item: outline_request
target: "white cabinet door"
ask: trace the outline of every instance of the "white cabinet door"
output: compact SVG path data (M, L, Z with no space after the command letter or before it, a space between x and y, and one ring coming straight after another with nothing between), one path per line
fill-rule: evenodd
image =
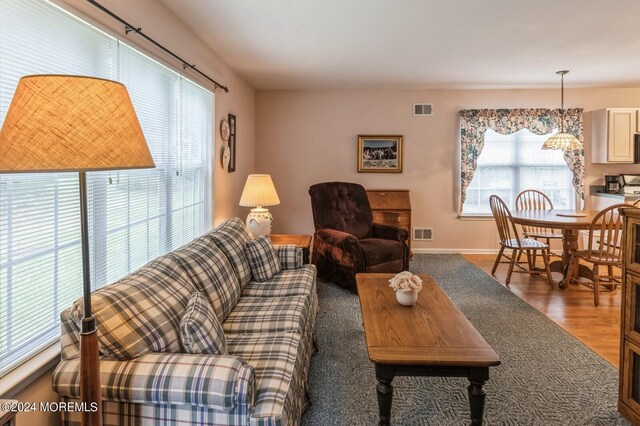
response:
M618 163L633 163L633 145L634 135L637 129L637 116L638 110L634 109L612 109L608 110L607 149L607 161Z

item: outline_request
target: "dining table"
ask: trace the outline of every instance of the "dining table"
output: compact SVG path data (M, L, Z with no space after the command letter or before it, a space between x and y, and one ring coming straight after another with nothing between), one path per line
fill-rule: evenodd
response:
M558 272L562 273L563 277L559 284L559 288L563 289L567 287L570 280L568 276L569 272L569 264L571 260L571 253L578 249L578 243L579 231L589 228L594 218L599 212L595 210L551 209L544 210L512 210L511 214L514 223L525 226L538 227L559 230L562 232L562 257L560 261L551 262L550 267L552 272ZM582 277L593 279L593 273L587 266L580 264L575 278Z

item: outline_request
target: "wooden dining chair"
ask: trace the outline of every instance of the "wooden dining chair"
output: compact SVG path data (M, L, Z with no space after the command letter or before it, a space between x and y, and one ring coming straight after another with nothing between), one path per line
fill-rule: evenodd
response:
M618 209L634 207L628 204L616 204L606 208L595 216L589 228L588 248L572 252L569 277L575 277L581 259L592 264L593 280L591 284L594 291L594 305L599 306L599 291L601 285L608 287L613 292L621 281L623 221ZM600 267L606 267L606 273L601 273Z
M515 201L515 206L517 210L544 210L553 209L554 207L552 202L548 195L540 191L532 189L528 189L519 193ZM523 235L527 238L532 238L536 240L544 240L550 247L550 241L554 239L557 240L562 240L564 234L557 232L555 229L523 225ZM535 254L534 254L533 261L534 267L536 262ZM548 255L552 254L549 248Z
M500 240L500 250L494 264L492 271L492 275L494 275L499 263L509 263L509 268L505 283L508 287L515 265L521 270L515 271L539 275L540 271L534 269L532 262L532 256L534 253L541 252L549 285L553 288L554 286L549 264L549 248L548 244L542 242L531 238L520 238L518 231L512 219L512 215L507 206L501 198L495 195L491 195L490 200L490 207L497 226ZM523 252L526 254L528 267L527 269L521 266L519 260L520 256ZM511 257L504 253L505 249L511 250ZM503 256L508 259L508 262L500 262Z

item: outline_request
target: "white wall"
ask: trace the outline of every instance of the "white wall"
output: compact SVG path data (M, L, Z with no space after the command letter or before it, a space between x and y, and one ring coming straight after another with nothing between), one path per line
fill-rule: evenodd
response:
M412 226L434 227L434 242L413 242L413 249L449 249L482 250L497 248L497 234L493 221L459 221L456 206L459 183L459 109L482 108L559 107L559 90L545 90L453 90L379 91L258 91L256 105L256 172L271 173L282 203L270 209L275 217L274 233L313 233L313 225L308 189L314 183L339 180L361 183L368 188L405 188L410 190L412 209ZM357 173L356 158L357 134L404 134L403 174L385 174ZM582 107L587 111L608 107L640 107L640 89L569 89L565 91L566 107ZM622 172L640 172L640 166L595 165L590 163L590 119L585 115L586 186L602 182L603 175ZM430 117L413 117L412 103L433 103L434 115Z

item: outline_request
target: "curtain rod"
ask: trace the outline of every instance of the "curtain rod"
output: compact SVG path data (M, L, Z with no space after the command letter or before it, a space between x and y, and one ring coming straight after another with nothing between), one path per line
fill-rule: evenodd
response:
M133 32L141 36L148 41L165 52L182 62L183 69L191 69L205 78L214 84L216 88L222 88L227 94L229 91L228 87L221 84L196 68L196 65L190 64L185 60L148 36L142 32L142 29L129 23L114 13L94 0L86 0L90 3L124 25L125 33Z

